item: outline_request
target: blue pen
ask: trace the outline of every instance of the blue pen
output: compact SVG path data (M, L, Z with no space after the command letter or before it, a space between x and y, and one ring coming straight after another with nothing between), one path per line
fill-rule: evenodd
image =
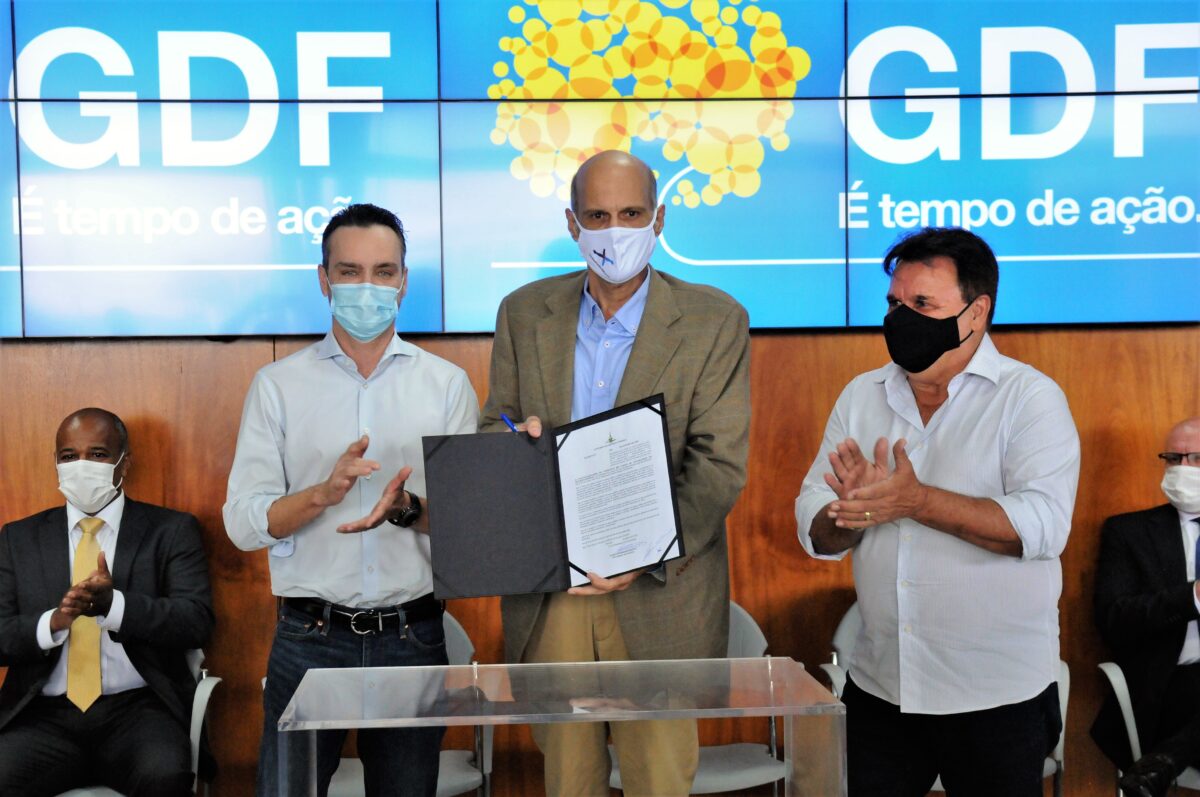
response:
M507 415L502 413L500 417L502 421L506 424L511 431L517 434L519 431L516 426L513 422Z

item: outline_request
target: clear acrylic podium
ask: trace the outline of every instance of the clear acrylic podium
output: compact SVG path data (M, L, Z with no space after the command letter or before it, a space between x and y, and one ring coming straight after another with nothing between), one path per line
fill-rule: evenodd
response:
M316 795L315 732L332 729L472 725L490 725L721 717L782 716L785 722L782 746L786 765L786 796L833 797L846 794L845 707L796 662L782 657L734 659L342 669L312 669L305 676L280 720L280 793Z

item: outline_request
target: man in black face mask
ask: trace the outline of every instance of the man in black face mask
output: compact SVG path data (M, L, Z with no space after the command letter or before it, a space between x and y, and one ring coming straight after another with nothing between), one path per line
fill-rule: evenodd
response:
M883 268L891 277L883 332L893 363L855 378L841 394L828 421L822 446L795 502L799 538L815 558L840 559L852 550L857 596L863 619L845 690L850 795L925 795L939 774L949 795L1040 796L1043 761L1059 740L1061 720L1055 683L1059 656L1057 603L1061 589L1060 554L1067 542L1078 477L1080 443L1063 393L1047 376L998 352L987 333L996 300L999 267L988 245L968 230L929 227L901 239L886 255ZM871 459L857 441L874 446Z

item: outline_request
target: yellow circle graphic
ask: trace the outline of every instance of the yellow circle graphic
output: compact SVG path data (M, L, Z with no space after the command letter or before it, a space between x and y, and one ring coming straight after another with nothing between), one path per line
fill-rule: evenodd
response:
M685 163L697 172L695 180L678 180L671 203L689 208L718 205L726 196L749 197L759 190L766 145L779 152L790 146L785 126L793 111L790 98L812 67L808 51L788 43L780 16L752 0L547 0L525 0L508 8L507 18L517 30L498 41L502 57L492 69L499 80L488 87L488 98L501 101L490 140L498 146L508 145L518 153L509 166L513 177L527 182L534 195L569 200L569 183L580 163L603 149L631 150L634 140L660 142L664 158Z

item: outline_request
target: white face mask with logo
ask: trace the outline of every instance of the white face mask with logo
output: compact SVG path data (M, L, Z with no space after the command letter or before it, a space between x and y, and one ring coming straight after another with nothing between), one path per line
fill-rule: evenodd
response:
M1161 485L1162 490L1171 504L1181 511L1187 513L1200 513L1200 467L1184 465L1176 465L1166 469Z
M116 463L106 463L82 459L58 464L59 490L73 506L91 516L110 503L117 495L120 489L120 483L114 485L114 473L116 467L124 457L123 451Z
M648 263L656 245L653 217L651 223L642 228L614 227L598 230L590 230L579 226L578 248L589 268L606 282L616 285L625 283L641 272Z

